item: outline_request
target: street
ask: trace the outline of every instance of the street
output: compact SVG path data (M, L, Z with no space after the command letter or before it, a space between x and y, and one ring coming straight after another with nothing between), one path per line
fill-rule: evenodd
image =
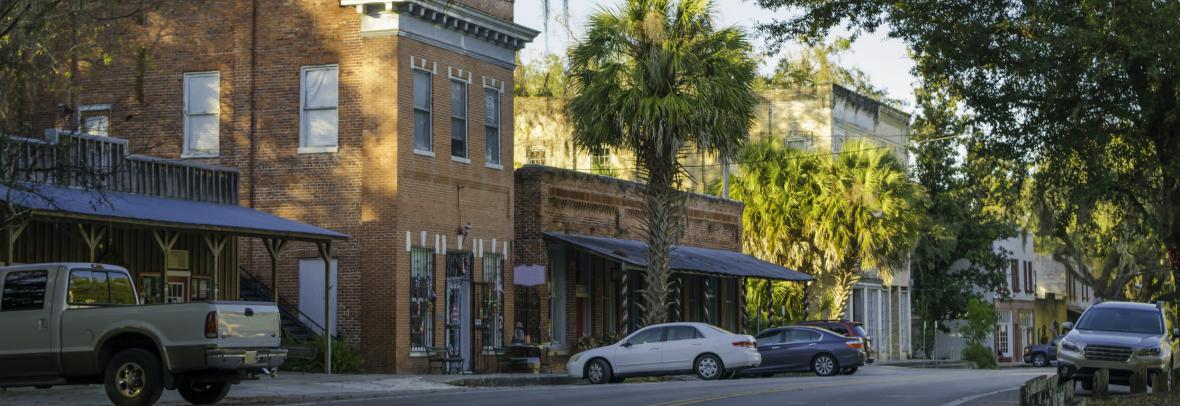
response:
M340 401L338 405L378 405L401 404L458 405L496 405L527 404L620 406L625 405L657 405L661 406L738 404L749 405L785 405L794 404L827 405L870 404L875 406L896 405L938 405L1015 404L1015 393L1023 382L1041 374L1052 373L1051 369L1020 368L999 370L917 369L878 366L864 368L855 375L832 377L799 376L743 379L720 381L683 381L605 385L585 385L482 389L438 392L417 392L360 400Z

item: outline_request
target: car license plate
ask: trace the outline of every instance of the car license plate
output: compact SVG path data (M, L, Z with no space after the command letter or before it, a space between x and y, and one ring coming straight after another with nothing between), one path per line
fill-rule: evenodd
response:
M257 351L246 351L245 354L245 363L248 364L255 364L258 362L258 358Z

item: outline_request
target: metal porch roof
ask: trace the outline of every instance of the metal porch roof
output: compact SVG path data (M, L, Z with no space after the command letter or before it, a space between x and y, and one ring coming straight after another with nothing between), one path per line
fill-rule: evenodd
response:
M62 218L176 229L213 231L239 235L316 241L349 239L348 235L306 224L242 206L193 201L108 191L100 192L47 184L27 184L17 188L0 185L0 201L12 200L12 204L32 210L34 215L45 217Z
M792 281L803 281L814 280L812 276L761 260L739 252L680 245L671 247L671 266L673 270ZM592 236L547 232L543 233L547 238L568 244L638 267L648 266L646 243L641 241Z

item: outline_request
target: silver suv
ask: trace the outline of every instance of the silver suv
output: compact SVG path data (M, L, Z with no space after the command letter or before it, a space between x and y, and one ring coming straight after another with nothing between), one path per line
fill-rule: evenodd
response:
M1173 318L1161 305L1125 302L1104 302L1090 306L1076 323L1064 323L1062 327L1070 332L1059 342L1058 355L1058 374L1064 378L1074 378L1080 380L1084 389L1092 387L1092 374L1099 369L1109 369L1111 383L1126 384L1135 370L1142 369L1151 375L1172 371L1180 361L1180 329L1172 326Z

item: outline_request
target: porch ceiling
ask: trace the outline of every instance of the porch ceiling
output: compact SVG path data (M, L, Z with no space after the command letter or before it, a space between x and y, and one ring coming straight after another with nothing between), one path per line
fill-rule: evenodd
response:
M152 228L192 231L209 231L250 237L275 238L316 242L349 239L348 235L310 225L237 205L202 202L106 191L102 192L47 184L26 184L19 187L0 186L0 201L10 201L13 205L31 210L33 215L38 217L123 224Z
M812 276L761 260L739 252L688 246L674 246L671 250L671 266L672 270L733 276L794 281L808 281L814 279ZM547 239L567 244L637 267L648 267L647 244L641 241L592 236L547 232L543 234Z

